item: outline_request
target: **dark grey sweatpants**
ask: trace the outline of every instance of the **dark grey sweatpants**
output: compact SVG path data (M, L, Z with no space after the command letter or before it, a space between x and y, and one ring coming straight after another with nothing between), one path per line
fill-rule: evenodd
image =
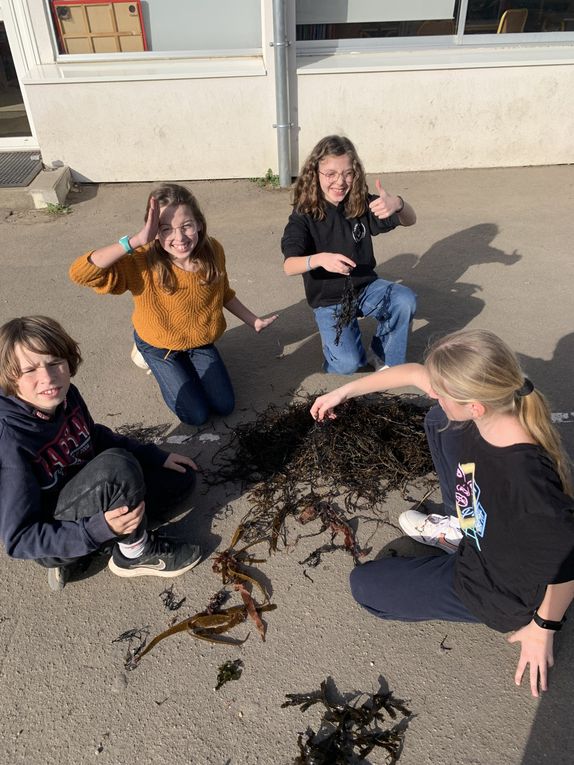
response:
M441 620L471 622L479 622L466 608L454 591L454 570L456 555L445 554L437 556L383 558L357 567L352 572L350 578L351 591L356 601L376 616L384 619L406 621ZM456 515L453 482L457 464L457 441L461 434L455 423L444 429L448 420L440 406L434 406L425 417L425 429L434 465L438 476L443 499L444 514Z
M193 488L196 474L190 468L184 473L161 467L142 467L133 454L121 448L112 448L99 454L65 485L60 494L54 513L54 519L62 521L77 520L122 506L135 507L144 499L146 503L146 515L140 527L130 535L121 539L128 543L141 538L144 528L184 498ZM79 559L43 558L36 561L46 567L71 565Z

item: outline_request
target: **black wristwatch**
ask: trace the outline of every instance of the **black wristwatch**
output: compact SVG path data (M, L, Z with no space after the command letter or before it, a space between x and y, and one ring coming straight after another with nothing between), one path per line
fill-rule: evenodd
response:
M538 613L539 612L535 611L532 618L535 623L540 627L544 629L555 631L559 631L562 627L566 620L566 616L563 616L560 621L555 621L543 619Z

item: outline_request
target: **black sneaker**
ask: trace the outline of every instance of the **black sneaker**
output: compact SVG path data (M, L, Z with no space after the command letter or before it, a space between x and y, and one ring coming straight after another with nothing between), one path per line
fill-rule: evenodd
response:
M108 566L113 573L121 577L153 576L164 577L176 577L191 569L200 562L202 553L199 546L183 542L179 542L158 537L150 533L144 552L138 558L130 559L123 556L117 543L114 547Z

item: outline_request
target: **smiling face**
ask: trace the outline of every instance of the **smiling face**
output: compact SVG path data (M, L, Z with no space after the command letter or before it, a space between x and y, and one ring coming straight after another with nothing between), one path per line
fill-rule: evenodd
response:
M201 225L195 220L191 208L186 205L160 207L160 219L157 237L163 249L175 264L187 262L198 242Z
M332 204L337 205L344 200L351 188L353 183L355 174L353 168L353 163L351 157L347 154L339 156L329 155L320 160L318 164L318 174L320 187L326 200Z
M70 373L68 361L49 354L43 354L35 352L17 344L14 351L20 370L20 375L16 382L16 389L18 397L43 412L50 414L65 400L70 384Z

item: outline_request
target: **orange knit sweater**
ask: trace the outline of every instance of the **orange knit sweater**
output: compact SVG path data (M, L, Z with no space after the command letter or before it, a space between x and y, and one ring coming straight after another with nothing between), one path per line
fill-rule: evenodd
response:
M220 279L209 285L201 284L201 274L184 271L178 268L173 269L177 285L176 291L171 295L160 289L153 273L148 267L145 254L150 245L135 250L106 269L99 268L88 260L90 252L76 259L70 267L69 276L75 283L92 288L96 292L106 294L121 294L127 291L131 292L134 300L133 325L138 335L146 342L156 347L174 350L183 350L202 346L216 341L225 332L226 324L222 307L236 295L230 287L225 267L224 249L216 239L210 239L214 250L216 267L221 275Z

